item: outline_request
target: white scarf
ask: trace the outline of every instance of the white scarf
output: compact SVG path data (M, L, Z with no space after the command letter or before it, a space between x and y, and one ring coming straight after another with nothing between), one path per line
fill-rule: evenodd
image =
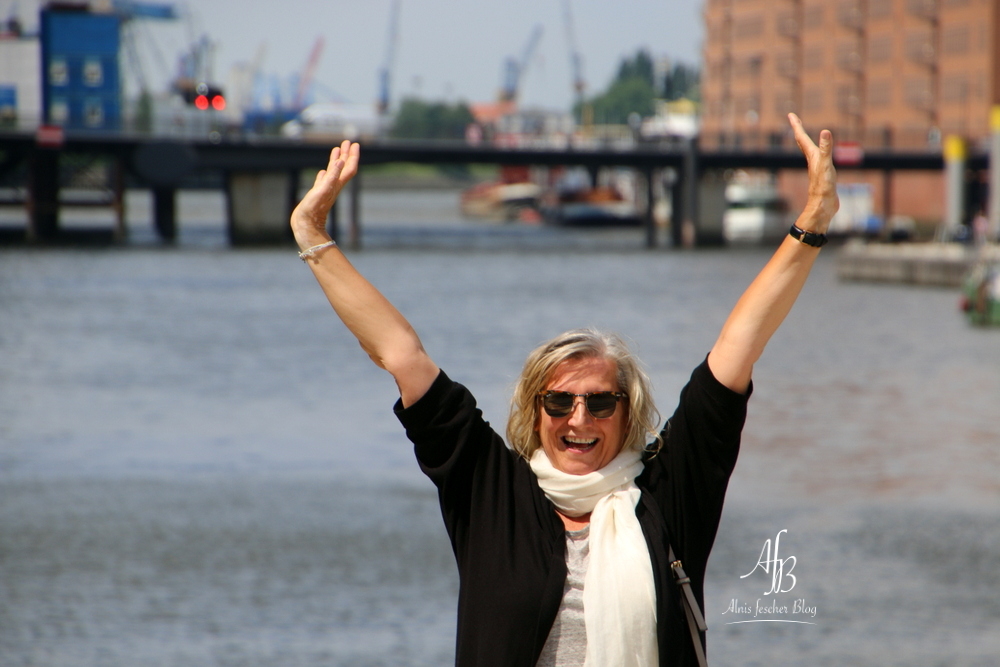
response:
M611 462L600 470L583 475L568 474L553 467L543 449L539 448L529 461L540 487L552 503L567 516L581 516L591 512L589 539L590 559L584 582L583 600L587 641L585 667L625 666L646 667L658 664L655 590L651 563L645 539L634 510L641 494L633 479L643 470L640 451L624 450Z

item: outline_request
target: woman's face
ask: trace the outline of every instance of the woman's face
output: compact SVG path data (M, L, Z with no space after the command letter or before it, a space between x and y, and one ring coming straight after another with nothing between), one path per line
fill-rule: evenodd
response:
M628 403L620 399L613 416L602 419L594 418L587 409L583 397L577 397L571 412L563 417L551 417L539 406L539 415L536 427L543 448L553 466L566 473L582 475L601 469L615 458L621 450L624 442ZM567 360L558 365L544 387L545 390L563 391L579 394L608 391L615 392L621 391L617 382L617 370L614 362L601 356Z

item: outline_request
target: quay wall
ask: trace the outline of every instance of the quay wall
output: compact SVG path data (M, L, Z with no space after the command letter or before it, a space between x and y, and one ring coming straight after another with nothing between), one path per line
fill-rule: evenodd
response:
M882 282L951 287L959 287L971 267L978 261L1000 261L1000 245L994 244L978 247L954 243L903 243L897 244L850 242L842 247L837 259L837 275L843 280Z

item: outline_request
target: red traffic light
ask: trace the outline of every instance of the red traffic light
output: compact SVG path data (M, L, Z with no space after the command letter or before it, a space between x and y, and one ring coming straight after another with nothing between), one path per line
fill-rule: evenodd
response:
M200 110L204 110L208 109L209 105L209 101L207 95L197 95L194 100L194 106Z
M213 96L211 101L211 105L215 110L220 111L224 110L226 107L226 100L222 94L218 94Z

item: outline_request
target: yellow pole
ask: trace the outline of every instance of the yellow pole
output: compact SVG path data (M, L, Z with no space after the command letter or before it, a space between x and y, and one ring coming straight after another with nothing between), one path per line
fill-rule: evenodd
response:
M991 136L990 159L988 225L988 238L995 241L1000 240L1000 105L994 105L990 112L990 126Z
M943 149L943 154L945 162L946 194L945 218L943 226L939 229L938 240L946 240L951 237L961 224L964 211L964 194L965 166L967 151L965 140L961 136L950 135L945 138Z

